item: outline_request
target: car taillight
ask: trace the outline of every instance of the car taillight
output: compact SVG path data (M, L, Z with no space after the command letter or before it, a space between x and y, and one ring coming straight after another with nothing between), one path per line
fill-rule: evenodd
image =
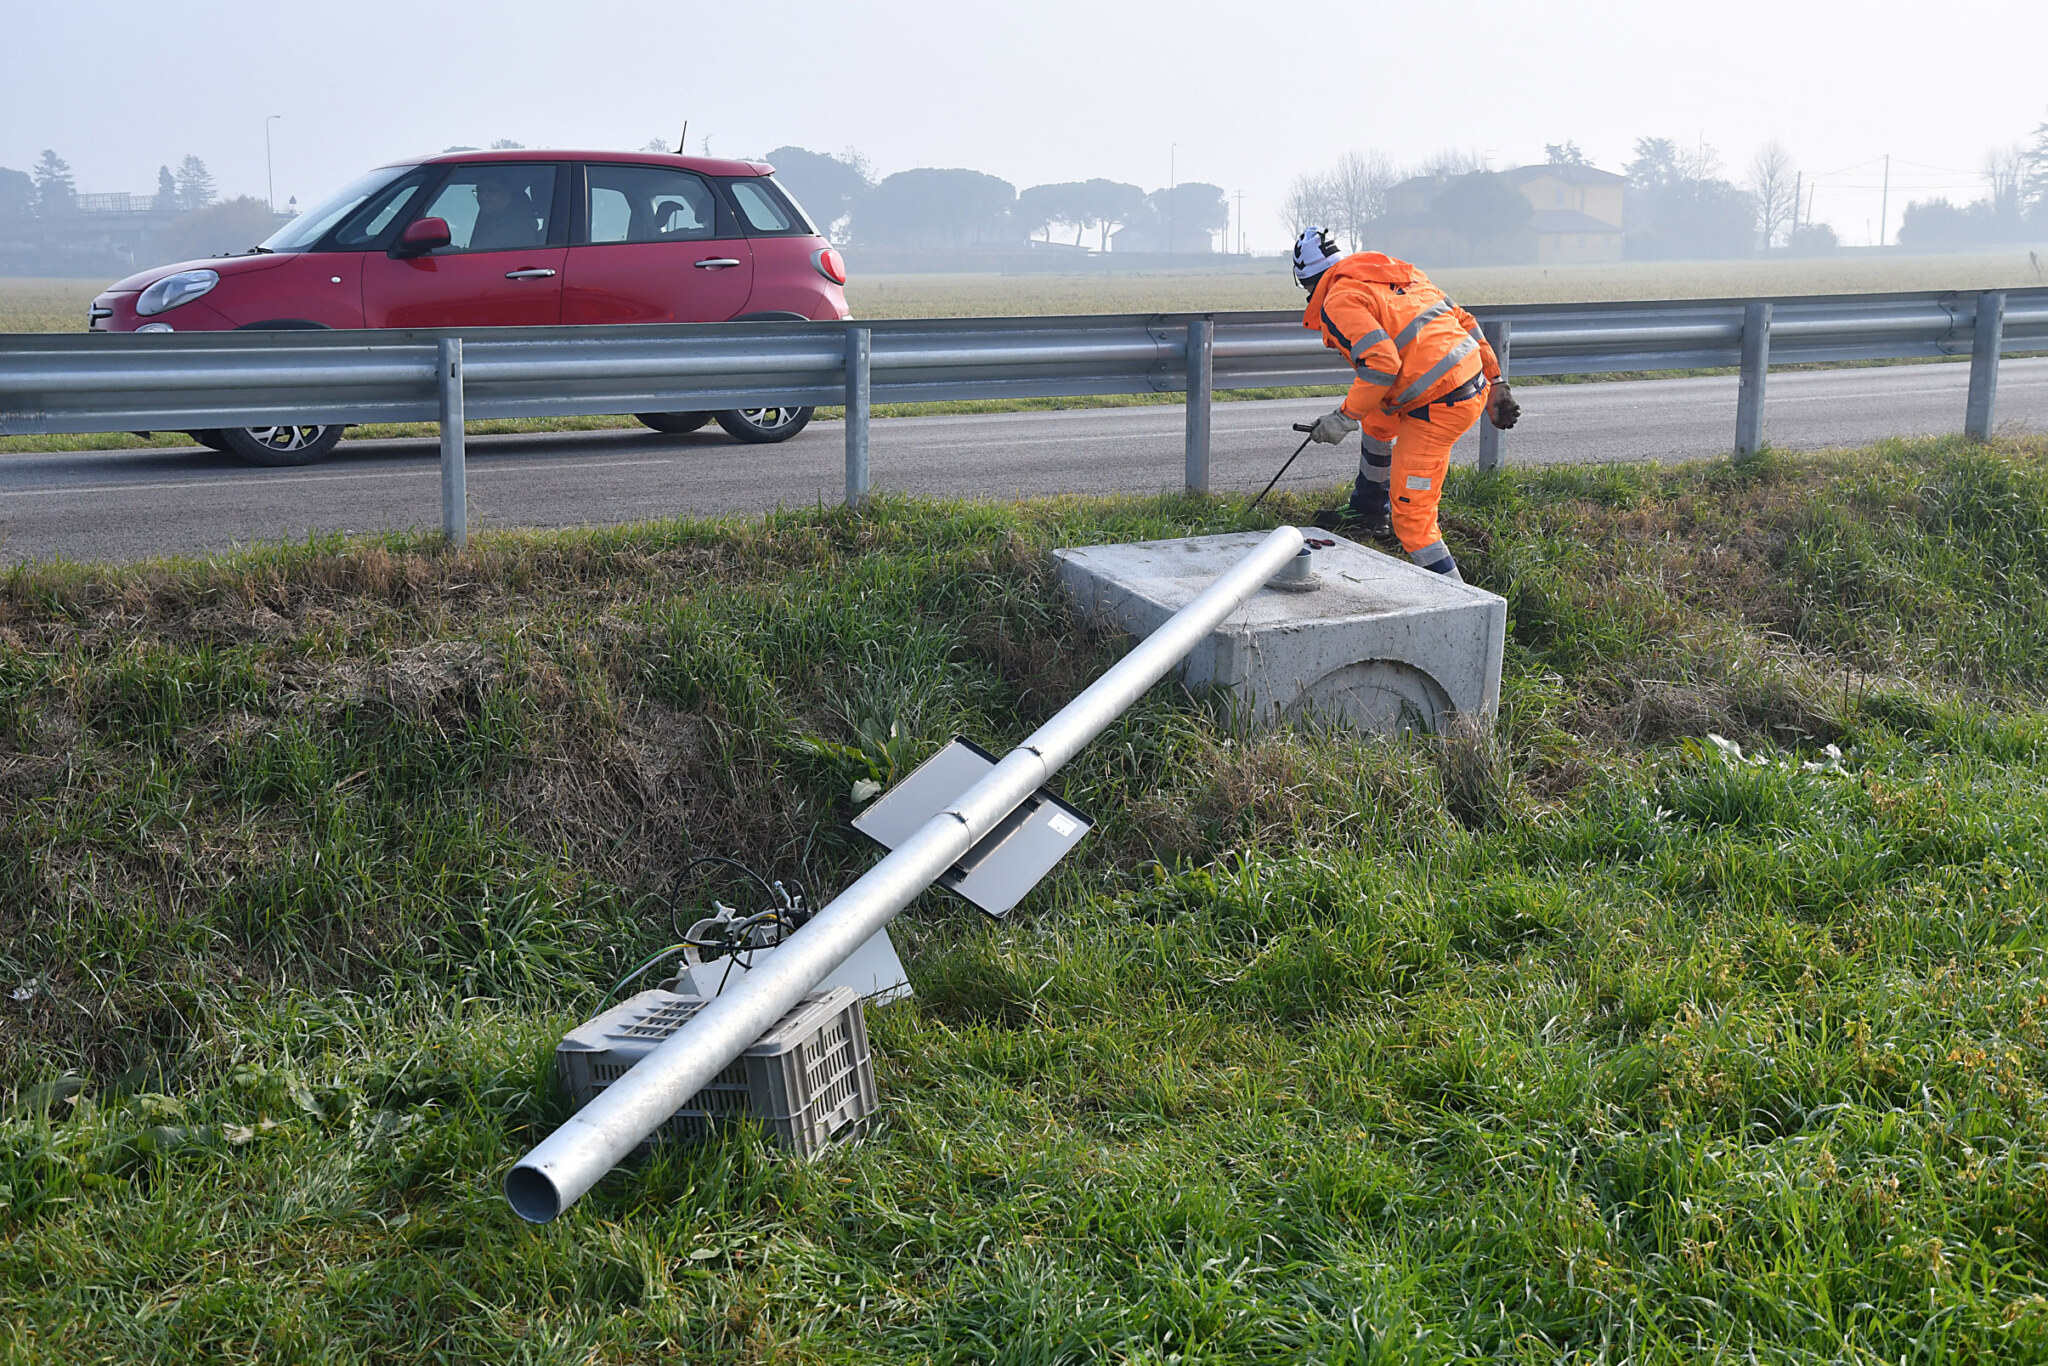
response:
M847 279L843 258L834 248L826 247L814 253L813 264L820 274L835 284L844 286Z

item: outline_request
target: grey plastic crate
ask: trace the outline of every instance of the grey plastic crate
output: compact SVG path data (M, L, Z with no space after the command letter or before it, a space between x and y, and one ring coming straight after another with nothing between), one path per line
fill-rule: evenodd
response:
M773 1140L805 1157L831 1143L865 1134L879 1105L860 996L844 987L811 994L677 1111L664 1127L669 1136L687 1140L705 1138L719 1123L747 1117L758 1121ZM571 1031L558 1046L555 1062L562 1085L580 1107L637 1063L704 1007L706 1000L656 989L642 992Z

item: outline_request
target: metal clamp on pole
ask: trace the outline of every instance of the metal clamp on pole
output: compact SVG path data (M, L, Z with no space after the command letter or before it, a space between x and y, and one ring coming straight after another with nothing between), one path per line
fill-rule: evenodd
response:
M871 364L872 331L864 327L849 328L846 337L845 366L845 501L848 508L859 509L867 500L870 486L869 461Z
M1015 810L1069 760L1174 667L1299 553L1305 543L1299 530L1283 525L1137 646L952 803L926 823L779 945L772 959L711 1000L695 1016L568 1120L508 1172L503 1190L517 1215L542 1224L556 1218L816 986Z
M462 372L462 340L458 337L445 337L438 340L436 373L439 404L439 427L444 541L448 548L459 551L466 546L467 530L466 481L466 456L464 440L464 398Z
M1207 493L1210 488L1211 428L1213 381L1214 321L1205 317L1191 320L1187 328L1186 353L1187 371L1185 453L1185 489L1191 493Z
M1480 421L1478 468L1487 471L1498 469L1503 463L1504 432L1493 424L1490 403ZM1512 320L1503 318L1481 322L1482 334L1495 354L1503 383L1509 382Z
M1753 456L1763 446L1763 416L1770 351L1770 333L1773 305L1769 302L1751 302L1745 305L1741 342L1741 358L1735 452L1737 460Z
M1977 295L1965 424L1966 435L1975 440L1988 441L1994 430L1998 367L2002 345L2006 295L2004 291L1989 291Z

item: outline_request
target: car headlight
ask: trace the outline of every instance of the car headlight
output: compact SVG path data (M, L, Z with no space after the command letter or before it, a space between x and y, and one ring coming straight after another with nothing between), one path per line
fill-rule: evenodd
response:
M198 269L175 273L152 284L140 294L136 307L138 315L151 316L172 310L205 295L219 283L219 273L209 269Z

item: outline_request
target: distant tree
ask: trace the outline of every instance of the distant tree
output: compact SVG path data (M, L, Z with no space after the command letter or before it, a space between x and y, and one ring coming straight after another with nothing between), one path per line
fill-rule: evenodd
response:
M1440 223L1470 244L1474 259L1499 258L1510 254L1512 238L1529 220L1533 212L1532 202L1502 175L1488 171L1474 171L1451 179L1434 199L1429 212Z
M508 139L496 139L490 145L490 150L524 150L525 144Z
M0 166L0 224L23 219L33 215L36 199L35 182L29 174Z
M763 159L775 167L777 177L833 241L844 242L846 224L862 200L873 187L865 170L843 158L792 146L773 148Z
M1098 250L1108 250L1110 235L1123 227L1145 219L1150 201L1139 186L1102 178L1092 178L1081 183L1082 197L1077 207L1086 225L1094 226L1098 233Z
M1655 259L1689 259L1744 255L1754 248L1757 215L1752 195L1718 176L1719 160L1713 149L1701 143L1689 151L1667 138L1638 139L1634 157L1625 168L1630 191L1626 206L1625 252L1632 257Z
M458 145L447 147L441 150L443 155L457 153L476 151L482 150L481 148L471 145Z
M1486 154L1475 151L1446 150L1434 154L1425 160L1420 167L1420 174L1427 176L1450 177L1491 170L1491 159Z
M1347 152L1329 170L1297 177L1283 209L1296 235L1312 226L1323 226L1355 249L1362 248L1373 224L1387 213L1387 192L1403 178L1388 154L1377 150Z
M1017 196L1011 183L981 172L963 169L921 168L895 173L879 182L861 201L852 217L850 238L861 244L960 247L1003 241L1012 235L1011 210Z
M665 138L655 138L650 140L639 149L644 152L662 154L668 154L674 151L667 142Z
M60 217L73 211L76 206L76 189L69 164L52 150L44 149L33 171L37 215L44 217Z
M2036 215L2048 215L2048 121L2044 121L2033 132L2032 139L2025 147L2022 192L2022 206L2028 213Z
M1228 227L1229 209L1227 197L1221 187L1201 182L1183 182L1169 189L1158 190L1147 196L1149 234L1159 249L1180 252L1206 252L1213 249L1213 235Z
M1766 251L1788 239L1797 215L1795 172L1791 156L1779 142L1772 140L1759 149L1751 161L1745 188L1753 199L1756 213L1756 227L1761 244Z
M2026 207L2029 149L2023 145L1992 149L1985 154L1983 169L1994 219L2017 240L2023 233L2023 220Z
M1545 155L1547 164L1555 166L1588 166L1592 164L1575 142L1570 140L1556 144L1545 144Z
M1080 246L1083 232L1092 220L1087 213L1084 182L1060 182L1032 186L1020 191L1013 213L1013 221L1029 235L1044 233L1047 241L1051 241L1051 228L1054 222L1074 229L1075 245Z
M166 225L151 245L156 265L245 251L261 242L275 230L275 217L261 199L238 197L184 214Z
M216 201L217 195L214 181L204 162L195 155L186 155L175 174L179 206L188 213L208 207Z
M167 165L160 165L156 192L155 207L160 210L173 208L177 203L177 185L174 177Z
M1794 255L1817 255L1830 253L1838 249L1839 244L1837 235L1831 225L1821 224L1794 227L1789 236L1788 248Z

